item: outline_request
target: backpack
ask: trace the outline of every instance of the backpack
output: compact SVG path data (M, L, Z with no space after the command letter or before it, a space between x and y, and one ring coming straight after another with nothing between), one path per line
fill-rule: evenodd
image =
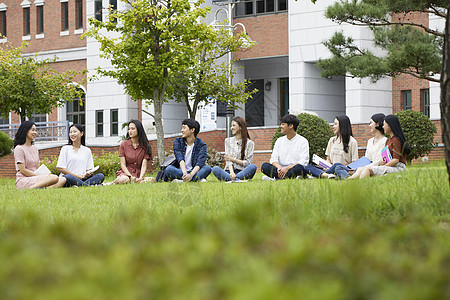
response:
M167 156L161 165L161 169L158 173L156 177L156 182L163 182L161 181L167 182L168 180L167 176L165 174L165 169L169 166L171 165L175 167L179 167L178 161L176 160L175 155L170 155L168 156Z

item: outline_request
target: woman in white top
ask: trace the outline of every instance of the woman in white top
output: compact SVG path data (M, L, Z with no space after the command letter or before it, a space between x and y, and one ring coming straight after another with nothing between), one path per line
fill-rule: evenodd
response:
M226 162L225 170L216 165L212 169L213 174L221 181L237 181L241 180L252 179L256 172L257 168L254 164L252 164L254 148L254 142L250 139L247 128L247 125L245 121L242 117L235 117L231 123L231 131L234 137L226 138L225 141L225 154L224 158Z
M368 140L365 156L373 162L368 166L378 166L382 159L381 153L383 148L385 147L386 140L385 133L383 127L385 114L379 113L373 115L369 123L370 131L374 136ZM363 168L358 168L356 171L349 179L353 179L360 178Z
M332 178L336 177L335 174L341 179L348 176L348 172L343 172L348 164L358 160L358 146L357 142L353 137L350 119L344 115L342 116L337 116L334 122L332 129L336 135L329 140L325 154L327 155L327 161L332 164L332 167L327 170L322 170L309 164L306 169L308 173L315 177L326 178Z
M66 180L65 187L76 186L88 186L100 184L104 181L105 177L102 173L94 174L90 170L94 169L93 157L90 149L85 146L85 141L84 130L82 126L78 124L74 124L69 127L69 138L68 145L62 147L59 156L57 166L58 169Z

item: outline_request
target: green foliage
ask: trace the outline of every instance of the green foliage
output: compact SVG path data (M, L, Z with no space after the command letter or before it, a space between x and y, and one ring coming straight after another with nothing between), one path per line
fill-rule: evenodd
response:
M309 143L309 147L310 159L314 153L321 157L325 157L325 152L329 139L334 135L329 125L326 121L319 117L306 113L302 113L297 116L300 122L296 132L301 135L307 139ZM272 150L274 146L277 139L282 136L280 126L275 133L272 140Z
M423 113L412 110L405 110L397 113L396 116L398 117L406 139L411 149L411 153L407 157L408 162L414 159L421 157L430 153L433 148L438 145L434 142L434 136L437 131L437 129L433 122L426 116Z
M115 176L117 170L121 169L120 163L120 159L117 152L106 152L102 150L101 155L93 154L94 166L99 166L97 173L102 173L106 176ZM42 162L42 163L46 165L53 174L59 175L60 173L57 168L58 156L54 155L50 157L45 157Z
M369 27L374 36L373 40L376 47L376 53L384 53L380 55L376 54L371 50L359 47L352 38L344 36L342 32L335 33L328 41L324 42L325 46L330 50L332 57L328 59L322 59L316 64L322 69L321 76L326 77L336 75L344 76L349 75L361 78L369 77L373 82L385 76L394 76L404 73L420 78L438 82L433 76L440 73L442 65L443 32L413 20L406 14L410 12L427 11L433 17L445 19L445 14L439 13L440 8L446 8L448 3L444 0L436 1L381 0L364 0L360 1L344 0L335 3L327 8L325 16L338 24L345 23ZM398 19L392 17L392 13L401 14Z
M12 141L7 134L1 131L0 132L0 157L8 155L12 153L12 149L14 145L13 139Z
M286 180L269 183L258 180L237 184L227 184L216 182L182 184L168 183L48 190L15 190L14 179L0 179L0 236L0 289L4 299L90 299L94 294L96 299L302 299L314 300L335 299L406 299L423 300L448 298L450 245L448 222L450 215L450 196L443 162L438 164L409 167L402 173L355 181L305 180Z
M49 66L58 59L40 59L38 54L32 56L24 57L21 52L29 45L24 42L21 47L15 48L8 44L5 48L0 48L0 112L3 117L7 117L9 112L13 111L20 115L23 120L27 117L31 117L32 113L48 113L54 108L65 104L65 100L72 101L73 98L81 96L81 92L73 83L77 76L82 75L86 72L77 72L69 70L63 73L59 73Z

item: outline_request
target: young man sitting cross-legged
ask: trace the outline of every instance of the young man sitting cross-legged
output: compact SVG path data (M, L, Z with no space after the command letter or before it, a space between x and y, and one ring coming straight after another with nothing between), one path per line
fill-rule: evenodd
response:
M298 118L294 115L288 114L281 119L281 133L286 135L279 138L275 143L271 157L270 163L264 163L261 167L261 171L267 176L263 176L262 180L270 180L290 178L295 178L299 176L303 178L306 174L304 167L309 164L309 143L307 139L296 133L299 122Z
M207 145L200 139L196 137L200 129L200 124L193 119L185 119L182 123L182 128L181 130L182 136L175 139L173 146L174 155L179 163L180 169L173 166L168 166L164 172L169 180L175 180L188 182L191 181L206 181L206 177L211 173L211 166L205 165L207 156Z

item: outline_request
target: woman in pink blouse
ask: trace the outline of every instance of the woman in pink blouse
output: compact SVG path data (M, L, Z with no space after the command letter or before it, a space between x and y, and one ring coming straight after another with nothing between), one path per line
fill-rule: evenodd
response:
M37 188L44 188L42 187L55 188L61 187L65 184L66 179L53 174L47 175L39 175L35 173L40 164L38 149L33 143L34 139L36 138L37 132L35 124L30 121L24 121L20 126L15 136L14 143L14 154L16 170L17 170L16 177L16 189Z
M147 170L147 163L151 158L152 155L150 146L142 124L139 120L131 120L128 125L128 131L126 139L120 144L119 153L121 168L116 173L116 179L111 184L124 184L132 182L141 183L139 182L148 181L144 177Z

